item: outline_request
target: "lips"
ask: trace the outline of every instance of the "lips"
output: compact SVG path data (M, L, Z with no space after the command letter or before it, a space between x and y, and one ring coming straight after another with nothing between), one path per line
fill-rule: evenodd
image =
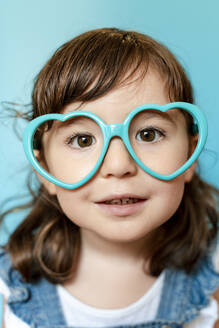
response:
M132 204L137 202L141 199L135 198L124 198L122 199L116 199L108 200L103 203L107 204L118 205L123 205Z
M123 217L132 215L136 215L141 212L144 208L146 204L147 199L140 195L136 194L113 194L115 195L110 195L103 198L100 201L96 202L96 204L97 208L107 215L119 217Z
M133 215L137 215L137 214L142 212L144 209L147 203L147 200L145 199L139 199L136 203L132 203L121 205L123 204L107 204L104 202L100 203L96 203L97 208L103 212L101 213L104 213L111 216L121 217Z
M146 198L140 195L136 194L131 194L127 193L125 194L115 194L109 195L96 202L97 203L101 203L118 205L122 205L135 203L142 200L146 200Z

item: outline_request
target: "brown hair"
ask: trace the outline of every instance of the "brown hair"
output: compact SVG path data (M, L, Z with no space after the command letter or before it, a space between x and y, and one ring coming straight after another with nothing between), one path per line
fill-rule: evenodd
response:
M52 112L61 112L66 105L73 102L89 102L104 95L114 88L128 82L133 77L143 78L147 72L149 65L156 69L163 77L168 93L170 101L182 101L193 103L193 93L191 85L182 67L170 51L163 45L143 34L132 31L126 31L113 28L104 28L87 32L76 37L59 48L37 76L32 95L32 111L24 115L27 120L31 120L37 116ZM41 184L36 192L30 189L33 199L27 206L31 206L31 211L24 220L11 235L6 248L10 252L14 266L22 275L26 281L35 281L43 276L54 283L64 282L70 278L76 270L80 252L80 228L68 219L62 211L56 197L49 194ZM218 213L216 207L219 191L214 187L203 181L196 172L191 182L186 184L183 199L175 214L165 223L157 229L156 243L150 253L150 274L157 276L166 267L175 267L191 272L204 254L217 233ZM42 131L37 134L37 144L41 145ZM48 129L52 126L48 124Z

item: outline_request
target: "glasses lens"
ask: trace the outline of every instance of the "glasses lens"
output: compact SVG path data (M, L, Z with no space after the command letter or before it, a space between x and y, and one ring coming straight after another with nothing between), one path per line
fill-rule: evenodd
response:
M52 121L52 127L48 131L44 132L42 145L43 145L40 157L37 159L43 168L54 177L66 183L71 184L80 182L83 179L90 173L95 166L100 156L103 142L102 132L98 124L93 120L84 116L78 116L62 122L56 120L45 122L51 124ZM38 129L43 129L41 125Z
M164 113L156 110L144 110L136 115L132 120L129 127L129 137L131 145L137 157L142 163L144 165L156 173L166 175L173 173L183 165L191 156L195 150L195 147L197 143L198 133L193 127L193 118L186 110L173 108ZM192 135L192 130L193 132L193 138Z

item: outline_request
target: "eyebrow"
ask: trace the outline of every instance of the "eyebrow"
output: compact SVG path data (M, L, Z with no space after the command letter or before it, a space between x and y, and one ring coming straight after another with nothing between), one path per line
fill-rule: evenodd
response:
M163 112L152 109L149 109L144 111L144 113L147 119L154 118L160 118L163 120L165 120L170 123L176 127L177 126L176 122L167 112ZM63 130L63 129L72 124L72 120L73 118L70 119L64 122L59 121L57 121L58 123L56 127L57 131ZM77 123L83 123L83 117L77 116L76 119L77 119ZM106 123L105 120L104 122ZM89 117L88 118L89 120ZM64 126L63 124L64 123Z
M63 128L72 124L72 120L74 119L75 121L76 119L78 124L83 123L84 119L84 116L81 117L79 116L75 117L73 117L67 120L62 122L63 121L58 121L57 119L56 123L57 121L57 127L56 127L58 130ZM91 120L93 120L86 116L85 118L87 118Z
M72 120L75 119L77 120L77 124L81 125L83 129L84 119L84 117L76 116L78 117L73 117L63 122L61 121L56 121L57 123L55 127L55 130L58 135L63 133L61 132L63 131L67 128L72 126L70 125L74 125L73 124ZM91 120L91 124L95 122L96 121L94 121L90 118L86 116L85 118L87 118Z
M163 112L155 110L146 110L145 112L145 116L148 118L154 118L158 117L169 122L175 126L175 127L177 126L176 122L167 112Z

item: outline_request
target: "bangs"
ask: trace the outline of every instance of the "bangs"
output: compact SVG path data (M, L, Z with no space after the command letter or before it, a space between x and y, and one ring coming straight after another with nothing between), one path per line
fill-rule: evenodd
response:
M149 59L147 54L143 50L140 44L132 38L119 34L97 33L96 35L92 35L82 42L74 51L71 62L69 64L68 77L66 85L65 102L80 101L84 102L93 100L105 94L114 88L126 82L137 72L141 72L142 77L145 75L149 64Z
M143 79L147 72L149 65L153 67L163 78L166 85L170 100L192 102L191 86L181 66L167 48L146 35L131 31L124 31L113 28L106 28L90 31L82 34L68 42L58 49L39 74L36 81L32 97L34 110L33 118L48 113L60 113L66 105L75 102L86 102L94 100L106 94L114 88L133 81L133 77L138 80Z

